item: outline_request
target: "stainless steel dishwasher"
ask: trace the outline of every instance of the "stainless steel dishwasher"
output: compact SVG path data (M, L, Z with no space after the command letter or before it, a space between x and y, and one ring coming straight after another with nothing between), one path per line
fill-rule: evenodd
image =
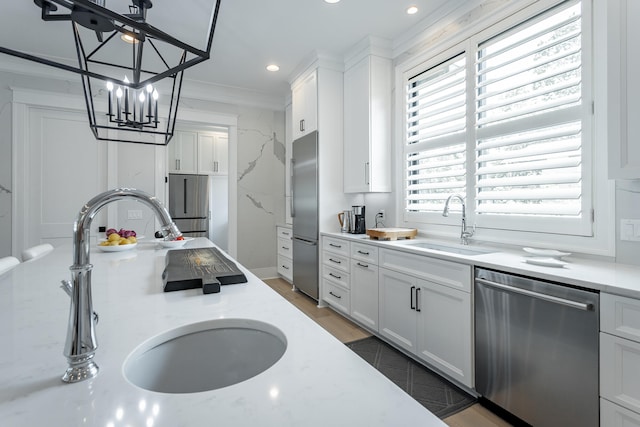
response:
M543 427L599 426L599 365L598 360L599 296L598 292L579 289L560 284L478 268L475 271L475 361L476 389L483 397L531 425Z

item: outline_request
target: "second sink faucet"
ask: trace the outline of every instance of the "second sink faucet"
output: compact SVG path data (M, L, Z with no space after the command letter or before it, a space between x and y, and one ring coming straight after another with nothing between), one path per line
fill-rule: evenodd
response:
M461 244L466 245L468 244L468 239L474 235L475 229L475 224L469 232L466 226L466 212L464 199L458 194L453 194L448 197L445 203L442 215L447 218L449 214L449 205L452 198L456 198L460 200L462 207L462 216L461 233L460 238L461 240Z
M181 234L165 207L161 204L157 198L139 190L133 189L121 188L104 192L91 199L82 207L74 224L73 237L73 264L70 268L72 275L71 285L65 284L65 290L71 294L71 301L68 326L64 354L68 361L68 368L62 378L63 382L72 383L88 379L97 375L98 367L93 359L98 345L95 335L95 323L97 319L93 311L91 287L91 271L93 267L89 262L90 244L90 227L93 219L102 207L112 202L123 199L134 199L149 206L161 222L164 236L170 235L177 239Z

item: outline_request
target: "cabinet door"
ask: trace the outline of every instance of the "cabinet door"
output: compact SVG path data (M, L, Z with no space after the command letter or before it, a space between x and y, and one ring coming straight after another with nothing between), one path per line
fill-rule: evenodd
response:
M640 412L640 343L600 332L600 386L601 396L611 401L636 412Z
M469 293L444 286L424 280L418 280L417 311L418 324L417 326L418 356L439 370L469 387L473 387L472 371L471 301Z
M608 71L607 91L608 101L607 110L609 178L616 179L640 179L640 146L637 142L640 137L640 123L637 119L640 113L640 81L637 77L637 71L640 67L640 55L636 43L640 36L640 27L637 23L640 19L640 3L636 0L608 0L601 3L607 9L601 13L596 13L596 19L607 17L606 25L596 23L595 30L606 29L606 34L600 35L607 40L606 51Z
M372 55L363 59L344 73L344 191L348 193L353 192L391 192L391 186L391 92L392 70L391 60Z
M633 412L601 398L600 401L600 426L607 427L640 427L640 414Z
M197 173L197 164L198 152L197 148L198 144L198 135L196 132L176 131L172 141L168 144L169 154L169 165L168 169L170 172L185 173Z
M203 134L198 134L198 174L206 174L213 175L215 172L215 162L216 158L215 153L215 138L213 135Z
M378 303L379 299L378 278L378 266L363 261L355 260L351 260L351 316L372 330L378 331Z
M228 175L228 136L218 135L215 137L214 156L214 173L217 175Z
M369 143L370 129L370 63L369 58L365 58L344 73L344 117L344 192L367 192L370 188L370 147Z
M417 279L404 274L380 268L379 273L379 331L381 335L403 348L413 353L416 353L416 340L417 332L415 304L415 292L417 288Z
M317 129L317 72L314 70L307 75L304 76L292 86L292 106L293 128L293 140L297 139Z

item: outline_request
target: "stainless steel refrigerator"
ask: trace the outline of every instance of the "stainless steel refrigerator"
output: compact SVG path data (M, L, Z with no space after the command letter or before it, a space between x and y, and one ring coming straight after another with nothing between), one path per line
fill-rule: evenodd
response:
M293 244L293 284L297 289L318 301L318 206L318 133L315 131L298 139L293 142L291 166L292 174L291 188L292 196Z
M209 215L210 211L209 202L209 176L205 175L173 174L169 174L169 212L176 225L185 237L209 237Z

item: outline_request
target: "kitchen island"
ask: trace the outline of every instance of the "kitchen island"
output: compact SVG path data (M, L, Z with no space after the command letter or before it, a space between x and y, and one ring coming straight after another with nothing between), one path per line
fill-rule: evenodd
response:
M46 257L20 265L0 277L0 404L0 419L3 426L168 426L388 426L392 425L445 426L442 422L394 384L239 264L248 279L247 283L223 286L220 293L204 295L200 289L163 293L162 277L167 250L150 241L142 240L133 251L101 253L95 245L91 248L93 308L100 315L97 330L98 349L94 358L101 370L96 378L73 384L65 384L60 379L67 366L63 353L69 310L69 298L60 288L60 281L70 277L71 245L60 247ZM216 390L196 393L170 394L147 391L131 384L123 375L123 364L130 353L146 340L171 329L198 322L225 318L251 319L272 324L286 336L287 348L282 358L266 371L243 382ZM185 247L213 247L207 239L199 238L187 243Z

